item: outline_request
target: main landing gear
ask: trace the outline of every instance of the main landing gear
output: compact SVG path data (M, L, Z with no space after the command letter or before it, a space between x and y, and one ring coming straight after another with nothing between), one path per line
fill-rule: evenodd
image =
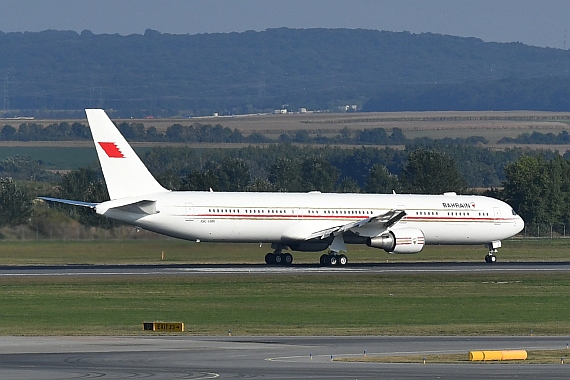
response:
M495 254L498 253L498 248L502 247L501 246L501 241L494 241L487 244L488 249L489 247L489 251L488 253L485 257L485 262L488 263L495 263L497 260Z
M289 253L283 253L282 250L287 247L284 247L280 245L275 246L271 246L276 250L272 253L266 253L265 260L266 264L271 265L291 265L293 261L293 256Z
M289 253L267 253L265 257L265 260L266 264L273 265L291 265L293 261L293 256Z
M330 254L323 254L320 258L320 264L323 266L345 266L348 262L348 258L343 254L338 255L340 254L333 252L328 253Z

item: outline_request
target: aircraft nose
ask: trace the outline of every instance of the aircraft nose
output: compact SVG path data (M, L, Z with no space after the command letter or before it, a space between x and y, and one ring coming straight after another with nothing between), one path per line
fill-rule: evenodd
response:
M515 227L517 227L517 233L523 230L525 225L525 223L523 219L519 216L517 214L517 219L515 221Z

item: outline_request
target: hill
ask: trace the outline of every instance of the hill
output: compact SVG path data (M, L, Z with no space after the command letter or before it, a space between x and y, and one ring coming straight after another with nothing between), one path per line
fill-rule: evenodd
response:
M96 35L90 32L54 31L19 33L0 33L0 72L4 90L4 108L22 114L50 116L53 110L68 110L67 115L87 107L101 107L118 110L117 116L154 116L224 114L270 112L285 105L294 111L299 108L336 110L339 105L354 104L369 110L448 109L445 97L468 82L467 93L479 95L469 97L480 106L463 105L461 109L518 109L509 103L495 107L484 103L484 91L496 91L497 86L510 89L527 88L527 82L539 87L546 81L547 94L566 100L548 110L568 111L568 77L570 53L565 50L527 46L520 43L490 43L474 38L464 38L427 33L418 34L355 29L281 29L222 34L172 35L149 30L142 35ZM396 103L387 107L382 100L387 98ZM430 101L436 104L429 108L424 105ZM444 101L433 102L434 96ZM524 104L533 104L534 97Z

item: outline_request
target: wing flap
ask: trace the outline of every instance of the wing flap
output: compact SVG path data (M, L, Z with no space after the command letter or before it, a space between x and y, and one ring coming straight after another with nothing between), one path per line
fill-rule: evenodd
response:
M366 226L368 227L389 228L391 227L403 218L407 213L403 210L391 210L383 214L378 215L343 225L337 226L314 232L305 239L309 240L317 238L324 239L332 235L336 236L348 231L358 232L358 228Z

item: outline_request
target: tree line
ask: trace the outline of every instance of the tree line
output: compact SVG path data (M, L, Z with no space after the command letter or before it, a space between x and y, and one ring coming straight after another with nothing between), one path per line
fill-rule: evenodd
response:
M384 165L393 175L400 175L410 152L419 149L430 149L442 152L454 159L460 174L465 180L468 187L479 188L499 187L505 178L504 167L524 155L540 155L550 160L559 153L547 150L533 150L522 148L510 148L502 150L492 149L476 145L467 145L451 143L445 140L433 141L418 139L402 148L370 146L343 148L329 145L313 146L282 144L253 145L241 148L228 148L224 149L179 147L158 147L140 151L141 157L151 171L164 180L169 187L176 188L180 185L181 179L187 176L191 171L202 172L211 169L226 158L243 160L251 174L251 178L259 178L266 179L272 167L280 157L295 160L302 160L313 157L321 157L330 163L339 174L341 180L345 178L355 182L359 187L363 187L370 169L375 164ZM43 162L25 157L9 157L0 161L0 177L9 177L19 180L26 180L46 182L56 182L60 175L45 169Z
M443 144L457 144L468 145L487 144L489 140L480 136L473 136L465 138L445 138L437 140L425 137L413 139L407 139L401 128L393 128L387 131L383 128L355 129L343 128L337 135L327 136L305 130L297 130L282 134L276 139L271 139L258 132L245 135L237 129L231 129L220 124L215 125L196 123L189 125L184 125L177 123L170 125L164 132L158 131L155 126L146 127L141 123L135 123L121 122L116 126L127 140L137 142L218 143L284 143L354 145L404 145L414 142L428 144L438 140ZM48 124L46 127L38 123L22 123L17 128L8 124L0 129L0 141L58 141L91 140L91 134L89 128L84 124L77 122L70 124L66 122Z
M548 133L543 133L536 131L530 133L526 133L520 134L516 137L505 137L501 138L498 142L500 144L510 144L514 143L523 144L548 144L552 145L563 144L570 144L570 133L564 130L556 134L550 132Z

